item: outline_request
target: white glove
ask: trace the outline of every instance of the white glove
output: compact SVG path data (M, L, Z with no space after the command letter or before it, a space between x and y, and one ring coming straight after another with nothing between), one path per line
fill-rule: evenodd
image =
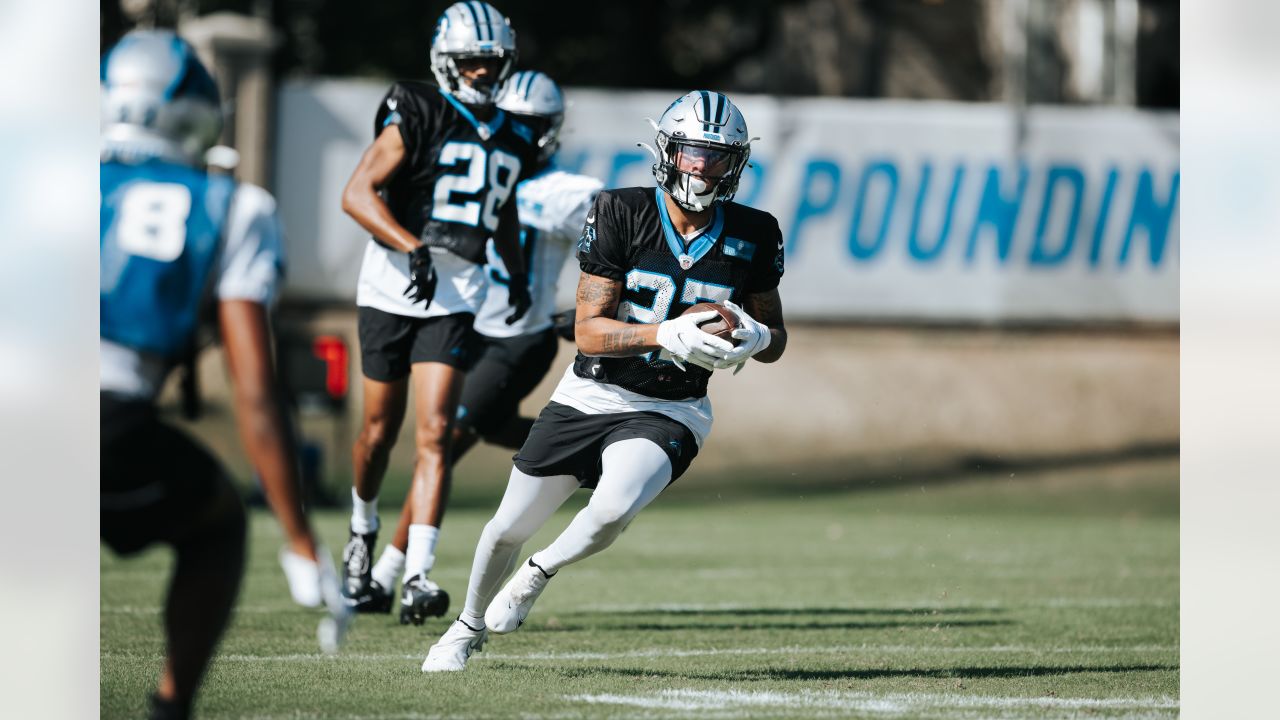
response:
M716 360L715 365L716 369L724 369L736 365L735 376L742 368L748 359L766 349L771 341L771 333L768 327L752 318L745 310L731 301L725 301L724 305L734 312L739 318L740 326L732 332L732 337L739 340L739 344L727 353L723 358Z
M686 370L682 362L688 362L711 370L734 349L732 344L700 329L697 324L718 317L717 311L706 311L682 316L660 323L657 332L657 342L671 355L672 361L682 370Z

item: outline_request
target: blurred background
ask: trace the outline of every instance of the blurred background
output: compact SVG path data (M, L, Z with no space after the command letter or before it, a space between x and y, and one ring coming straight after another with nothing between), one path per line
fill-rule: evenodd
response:
M712 382L717 427L689 478L672 491L714 494L727 483L887 485L993 468L1106 462L1140 456L1177 457L1179 446L1179 7L1175 0L846 0L665 2L497 3L518 32L519 67L546 71L565 88L569 103L560 164L615 186L652 185L649 156L635 144L654 141L646 121L693 87L727 91L741 107L758 142L737 199L775 214L787 241L787 272L780 289L792 337L785 360ZM99 5L102 49L137 25L175 27L197 47L219 79L231 118L222 141L240 151L238 178L268 187L279 199L288 239L289 276L277 316L281 370L297 411L313 502L345 498L350 480L349 450L361 406L353 292L366 236L339 208L339 192L372 135L373 113L390 80L429 77L428 50L434 21L449 3L390 0L364 4L319 0L106 0ZM232 428L221 356L206 351L197 370L203 417L192 427L247 483L249 475ZM456 501L491 503L509 468L510 452L480 447L456 470ZM406 422L383 497L398 497L410 473L412 425ZM566 342L548 379L525 403L526 415L539 411L573 352ZM561 276L562 307L571 306L576 266ZM176 382L164 404L175 420L185 413Z

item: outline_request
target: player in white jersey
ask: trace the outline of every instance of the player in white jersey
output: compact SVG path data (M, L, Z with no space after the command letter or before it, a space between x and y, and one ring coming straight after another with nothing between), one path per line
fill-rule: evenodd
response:
M233 382L235 409L245 448L289 540L280 557L295 601L308 606L326 605L332 614L321 627L323 647L333 650L349 615L341 597L334 568L312 533L301 507L295 450L276 391L267 314L283 270L283 250L274 198L265 190L204 171L200 156L217 137L221 124L217 87L188 44L169 31L132 31L101 60L103 148L101 166L100 280L101 536L115 551L128 555L159 541L174 546L176 559L165 610L168 657L151 708L151 718L188 718L199 682L230 615L243 570L246 523L238 495L215 459L192 439L160 418L155 403L167 376L178 363L196 352L206 318L215 310Z
M459 671L490 633L509 633L520 627L549 580L561 570L608 548L639 512L686 471L710 432L713 417L706 389L713 370L742 365L750 358L773 363L783 354L787 339L777 287L783 272L782 237L775 217L731 201L749 156L751 140L742 113L723 94L697 90L673 101L657 123L656 186L601 191L592 207L578 245L579 269L575 329L578 355L519 449L502 502L478 539L464 609L424 659L423 672ZM580 486L593 489L590 501L551 544L519 563L522 546ZM737 315L736 345L701 330L698 323L718 316L717 311L687 312L701 301L719 302Z
M516 187L522 245L533 306L523 319L508 324L510 275L490 241L485 272L490 286L473 325L484 340L479 359L467 375L454 428L453 450L455 462L480 439L502 447L520 449L534 420L519 414L519 403L541 382L550 368L557 351L557 336L553 326L558 277L580 234L589 210L603 184L597 179L560 170L554 164L565 107L562 91L550 77L536 70L514 73L497 101L498 106L535 130L539 152L536 174ZM373 568L370 594L356 608L366 612L388 612L396 578L400 575L408 537L409 505L407 501L395 535ZM401 621L421 623L421 616L402 606Z

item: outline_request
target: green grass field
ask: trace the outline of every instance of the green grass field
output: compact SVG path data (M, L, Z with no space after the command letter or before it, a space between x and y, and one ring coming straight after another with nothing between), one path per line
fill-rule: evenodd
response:
M392 616L360 616L339 657L318 655L313 635L318 615L291 606L275 557L281 534L272 517L260 511L254 516L249 567L237 614L196 707L201 718L673 718L746 717L993 718L1162 718L1178 716L1179 650L1178 462L1165 459L1053 471L1004 471L940 482L848 491L791 485L795 478L779 477L772 492L724 484L699 489L696 473L644 511L612 549L566 570L550 585L521 631L492 639L465 673L427 676L418 671L426 649L447 626L443 619L419 628L399 626ZM170 556L162 549L123 562L104 550L101 568L101 709L103 718L139 717L158 673L162 646L159 609ZM471 497L448 516L433 577L461 603L475 541L497 498L486 504ZM345 538L345 513L318 516L325 539L336 552ZM581 492L525 550L548 542L587 497ZM384 523L395 511L384 502Z

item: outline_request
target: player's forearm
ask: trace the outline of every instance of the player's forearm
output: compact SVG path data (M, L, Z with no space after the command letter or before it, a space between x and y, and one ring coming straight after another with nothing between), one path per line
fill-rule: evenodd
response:
M518 220L508 220L504 217L504 221L500 226L494 236L494 248L510 275L522 274L527 272L519 239Z
M766 363L772 363L779 359L783 354L785 350L787 342L787 332L785 328L771 328L770 331L771 338L769 346L764 350L753 356L755 360Z
M625 357L637 355L661 349L657 341L657 324L634 324L597 316L580 321L575 324L575 335L578 348L584 355L602 357Z
M363 228L388 245L404 252L410 252L419 246L420 242L395 220L386 204L371 187L363 187L354 183L348 185L343 194L341 208Z
M314 542L302 507L299 471L295 460L297 454L278 402L269 397L246 394L236 396L235 404L241 439L251 463L259 478L267 501L295 551L305 550L304 554L314 556Z

